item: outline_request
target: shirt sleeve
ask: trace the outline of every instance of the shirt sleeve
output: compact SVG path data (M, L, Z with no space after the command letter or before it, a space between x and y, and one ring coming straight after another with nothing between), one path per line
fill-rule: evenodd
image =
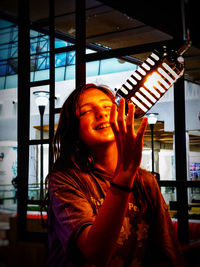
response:
M71 177L67 177L63 174L57 174L50 178L49 187L49 191L50 199L49 208L50 206L49 212L50 228L52 224L54 233L59 239L62 244L64 251L66 252L69 246L71 240L76 240L80 233L86 226L90 225L94 222L95 218L91 204L84 193L77 184Z

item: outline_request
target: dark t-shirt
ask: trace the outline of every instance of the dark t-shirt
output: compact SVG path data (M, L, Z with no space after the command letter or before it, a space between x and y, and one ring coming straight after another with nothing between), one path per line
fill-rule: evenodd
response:
M93 170L92 172L86 173L76 170L69 170L66 172L57 171L49 175L49 195L50 199L49 203L48 220L49 249L48 266L98 266L87 263L82 256L76 244L77 239L83 229L89 225L92 225L110 187L110 177L100 170ZM135 193L131 194L127 211L116 246L115 252L109 264L110 267L131 266L135 267L144 266L184 266L183 258L173 228L168 211L155 178L148 172L140 170L138 175L142 178L141 188L145 195L147 207L145 210L137 203Z

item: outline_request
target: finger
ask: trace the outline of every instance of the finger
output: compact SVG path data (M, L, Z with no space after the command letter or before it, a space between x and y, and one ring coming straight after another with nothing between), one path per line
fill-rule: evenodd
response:
M121 98L119 102L118 115L117 120L120 133L126 133L125 117L125 102L124 98Z
M113 104L111 108L110 117L110 124L113 131L115 135L118 134L119 130L117 123L117 108L116 104Z
M135 108L134 104L130 103L128 107L128 114L126 120L127 132L127 136L130 137L134 135L134 116Z
M117 108L116 104L113 104L111 109L110 118L110 124L114 134L117 147L119 156L121 153L121 144L119 132L119 129L117 121L117 114L118 116Z
M147 127L148 119L147 117L144 117L137 132L137 136L138 142L139 140L142 141L146 128Z

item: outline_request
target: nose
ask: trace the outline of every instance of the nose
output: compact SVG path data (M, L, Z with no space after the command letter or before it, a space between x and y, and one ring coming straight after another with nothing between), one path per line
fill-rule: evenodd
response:
M95 115L97 119L105 118L108 117L108 110L107 112L104 108L98 107L96 110L96 111Z

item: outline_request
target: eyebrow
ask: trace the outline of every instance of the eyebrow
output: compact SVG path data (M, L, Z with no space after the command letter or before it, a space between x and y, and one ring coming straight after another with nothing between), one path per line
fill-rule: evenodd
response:
M80 106L79 105L79 109L85 106L93 104L95 102L89 102L84 104ZM114 102L110 99L101 99L99 102L109 101L113 103Z

